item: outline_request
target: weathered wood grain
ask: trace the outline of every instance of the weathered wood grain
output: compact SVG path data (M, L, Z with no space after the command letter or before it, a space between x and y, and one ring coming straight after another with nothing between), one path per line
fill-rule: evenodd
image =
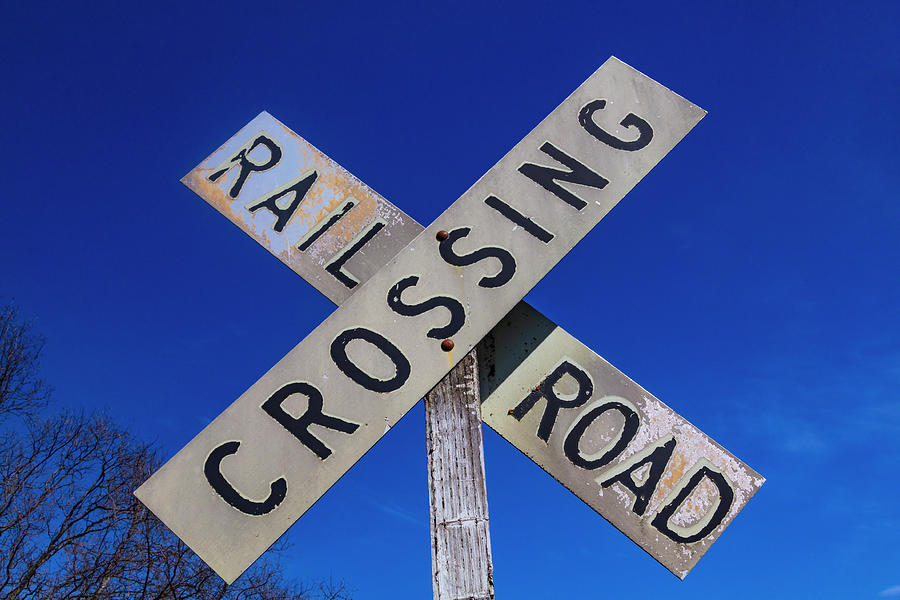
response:
M434 600L494 600L494 591L483 453L478 366L474 349L425 396L426 434L432 545L433 589Z

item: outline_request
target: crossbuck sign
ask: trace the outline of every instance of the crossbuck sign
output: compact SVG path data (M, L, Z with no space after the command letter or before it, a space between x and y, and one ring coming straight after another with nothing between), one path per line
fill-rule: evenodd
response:
M256 118L184 178L187 185L340 306L333 313L136 491L137 496L228 583L237 578L471 349L480 343L482 413L486 422L682 579L765 480L581 343L520 300L645 175L705 116L705 111L612 57L426 229L265 112Z

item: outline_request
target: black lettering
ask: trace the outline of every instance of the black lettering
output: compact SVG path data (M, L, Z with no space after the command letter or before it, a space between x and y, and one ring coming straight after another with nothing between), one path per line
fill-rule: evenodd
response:
M660 511L653 520L651 524L662 533L674 541L681 543L690 543L698 541L710 534L723 520L727 514L733 502L734 492L724 475L706 466L702 466L690 479L673 500ZM673 530L669 524L670 519L681 505L700 484L704 477L708 478L717 488L719 495L719 501L711 517L697 532L692 533L688 531L683 535Z
M478 284L480 287L491 288L501 287L511 280L516 270L516 261L512 254L505 249L491 246L478 249L466 255L456 254L452 246L459 239L468 235L472 229L468 227L460 227L450 232L448 237L439 243L439 254L449 264L455 266L468 266L490 257L496 258L500 263L501 267L496 275L482 277Z
M359 425L323 413L323 398L321 392L310 384L303 382L293 382L283 386L262 404L261 408L270 416L283 426L298 439L301 443L323 460L332 454L332 450L320 440L308 431L309 426L313 424L348 434L355 432ZM295 418L282 408L282 403L292 394L301 394L307 397L308 405L306 412L300 418Z
M593 408L582 415L568 433L563 446L565 456L576 466L589 470L593 470L607 465L625 449L634 437L637 432L640 422L637 413L630 407L618 401L609 401ZM579 447L581 438L590 425L603 414L611 410L616 410L623 416L624 420L620 435L613 447L598 458L589 460L582 456Z
M209 176L209 180L215 182L234 167L239 166L238 176L229 191L230 197L237 198L250 173L264 171L276 165L282 157L282 150L276 142L265 135L259 135L253 142L245 146L233 157L221 165L219 169ZM263 163L253 163L248 156L252 151L260 145L265 146L269 152L269 158Z
M348 288L354 288L359 282L343 269L346 262L353 256L379 232L386 224L382 221L375 221L350 247L334 257L330 263L324 269L331 274Z
M527 232L541 241L547 243L553 239L554 235L542 227L530 218L525 216L513 207L494 196L490 196L484 200L486 204L497 211L515 224L523 228Z
M327 220L318 228L308 233L305 238L297 247L301 252L304 252L327 231L333 226L355 206L354 200L346 200L343 204L330 214Z
M215 448L208 457L204 465L204 473L209 484L224 501L238 510L246 514L258 516L266 514L273 510L284 500L287 490L287 481L282 477L271 483L269 496L262 502L253 501L245 497L230 484L221 472L221 463L224 458L237 452L240 445L240 441L228 441Z
M465 322L465 309L459 301L453 298L445 296L438 296L427 299L417 304L405 304L401 297L404 290L418 284L419 276L411 275L397 282L389 291L387 301L390 308L399 314L405 316L417 316L439 307L445 307L450 313L450 319L447 325L430 329L426 335L431 338L440 340L451 337L461 329Z
M395 345L379 333L365 328L360 327L343 331L332 342L330 352L332 360L339 369L352 380L367 389L377 392L392 392L402 387L409 378L411 369L409 361ZM373 377L366 373L351 361L348 356L346 350L347 345L354 340L363 340L373 345L393 362L395 369L395 374L390 380L381 380Z
M638 460L626 460L625 463L614 468L617 473L601 482L602 487L606 488L617 482L635 495L635 501L632 508L633 512L639 515L643 515L676 446L676 440L670 436L665 443L659 445L659 441L651 453L642 457L634 457ZM638 485L634 479L633 474L649 463L649 469L642 482Z
M568 361L564 360L533 390L509 413L519 422L535 405L542 398L546 398L546 405L537 432L537 437L547 442L555 424L560 408L576 408L586 403L593 393L593 384L588 374L577 366ZM578 392L574 398L566 400L559 398L555 391L554 387L566 373L572 376L579 385Z
M601 98L590 102L580 109L579 121L583 128L600 141L616 149L628 151L640 150L649 144L653 136L653 130L648 122L630 112L620 123L624 128L636 127L639 133L638 138L632 141L625 141L610 134L598 126L593 119L593 114L598 110L605 109L606 101Z
M311 173L274 192L271 196L247 208L253 213L261 208L265 208L275 215L276 219L273 229L277 232L282 232L284 228L317 178L317 171L312 171ZM278 205L277 200L293 192L295 196L287 208L282 208Z
M539 185L552 193L568 204L579 210L583 209L587 203L576 195L558 184L556 180L602 189L609 183L607 179L596 173L576 159L568 155L549 142L545 142L540 149L554 159L568 167L569 172L545 166L529 163L522 164L517 170Z

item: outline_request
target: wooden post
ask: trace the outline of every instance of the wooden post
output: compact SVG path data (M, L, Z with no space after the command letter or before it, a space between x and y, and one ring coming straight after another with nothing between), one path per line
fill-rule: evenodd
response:
M484 467L478 369L475 348L425 397L427 457L432 542L433 600L494 600L494 591Z

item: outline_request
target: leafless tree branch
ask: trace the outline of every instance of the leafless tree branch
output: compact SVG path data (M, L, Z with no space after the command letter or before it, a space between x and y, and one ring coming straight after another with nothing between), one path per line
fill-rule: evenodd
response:
M0 425L6 425L0 432L0 600L196 600L347 600L351 597L342 583L327 582L307 587L282 576L275 553L253 565L236 583L228 586L136 499L132 492L161 464L154 450L103 417L80 414L61 414L40 420L36 413L48 401L48 388L39 377L37 367L44 340L26 324L22 324L14 307L0 307ZM3 417L16 415L23 418L4 422Z

